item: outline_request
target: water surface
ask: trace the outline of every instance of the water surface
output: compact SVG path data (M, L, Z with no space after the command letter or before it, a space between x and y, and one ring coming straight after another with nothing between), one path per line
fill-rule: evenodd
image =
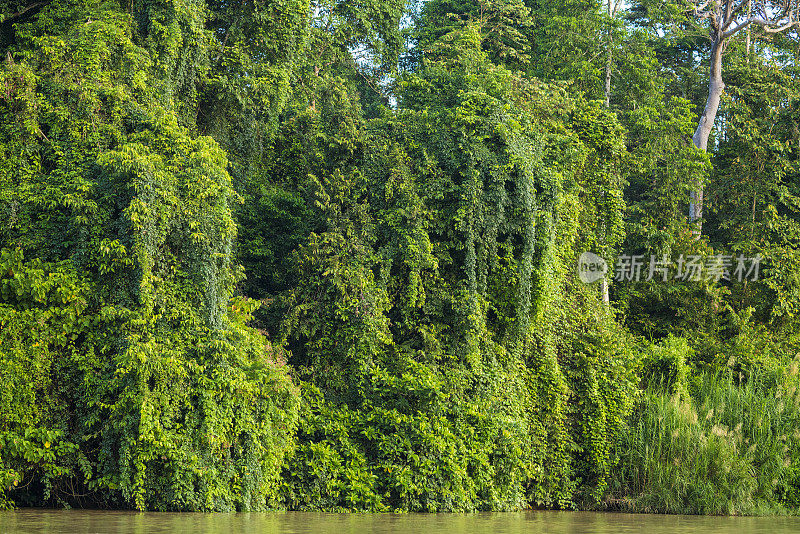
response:
M224 534L233 533L264 534L361 534L366 533L395 534L494 534L587 533L600 534L633 533L656 534L758 533L771 534L800 533L800 517L720 517L641 515L581 512L559 512L543 511L512 513L443 514L332 514L295 512L269 513L209 514L39 510L27 509L0 513L0 534L66 533L71 534L108 533L121 534L190 533Z

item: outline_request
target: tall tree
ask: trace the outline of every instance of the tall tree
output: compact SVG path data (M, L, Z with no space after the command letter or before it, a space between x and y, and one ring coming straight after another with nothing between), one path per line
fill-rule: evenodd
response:
M783 32L800 27L800 0L765 1L741 0L707 0L699 4L691 3L690 7L692 16L707 22L709 29L710 50L707 100L699 119L693 138L693 143L699 150L706 151L710 134L715 121L725 87L722 76L723 56L729 41L740 32L753 26L758 26L765 35ZM696 223L695 235L699 237L702 230L703 202L703 185L699 182L691 194L689 210L689 220Z

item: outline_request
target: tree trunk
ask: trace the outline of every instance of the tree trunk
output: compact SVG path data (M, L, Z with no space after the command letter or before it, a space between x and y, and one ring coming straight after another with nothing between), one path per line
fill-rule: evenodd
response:
M612 74L612 54L611 45L613 44L611 35L609 37L607 59L606 63L605 72L605 106L610 109L611 80Z
M698 149L706 151L710 134L713 127L725 85L722 79L722 56L724 45L723 37L719 34L712 43L711 62L709 74L709 93L706 104L693 137L693 143ZM695 236L699 238L702 231L703 201L703 185L698 183L696 189L692 192L689 208L689 218L690 222L696 223Z
M746 61L749 66L750 61L751 39L751 26L748 26L746 36ZM747 16L749 20L752 16L752 0L748 0L748 14Z
M612 49L613 45L613 28L609 26L607 37L607 55L605 69L605 88L604 86L605 104L606 108L610 108L611 80L612 75L613 57ZM609 18L609 25L615 15L617 6L615 0L607 0L607 11Z
M612 30L609 28L607 38L607 56L605 70L605 104L606 108L610 108L611 80L612 75L613 57L612 51L613 39ZM609 290L609 285L605 274L601 280L601 294L602 302L606 305L610 305ZM615 13L615 9L612 5L613 0L607 0L608 12L609 18L613 17Z
M610 108L611 81L612 59L612 52L611 47L613 38L609 32L608 41L608 52L606 64L605 81L605 104L606 108ZM608 306L610 302L609 293L609 283L605 275L601 280L601 292L602 302Z

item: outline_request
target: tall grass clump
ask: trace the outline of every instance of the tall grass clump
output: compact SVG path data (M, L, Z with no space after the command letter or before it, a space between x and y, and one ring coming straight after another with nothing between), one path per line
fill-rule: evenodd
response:
M795 361L783 366L753 367L747 376L729 367L717 372L697 371L693 374L680 371L689 352L687 345L669 340L649 352L643 367L643 390L631 417L617 444L618 468L613 472L606 506L630 511L658 513L755 515L795 510L800 503L800 392ZM676 369L680 372L667 375L684 381L660 383L653 372L655 368ZM662 360L660 368L653 360Z

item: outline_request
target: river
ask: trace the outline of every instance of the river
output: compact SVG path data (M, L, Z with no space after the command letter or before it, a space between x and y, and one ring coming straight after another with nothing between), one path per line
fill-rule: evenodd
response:
M514 513L438 514L334 514L294 512L276 513L203 514L195 513L150 513L24 509L16 511L0 512L0 534L64 533L69 534L109 533L118 534L189 533L223 534L234 533L263 534L363 534L368 533L391 534L537 534L541 533L598 534L624 533L665 534L752 533L779 534L800 532L800 517L729 517L638 515L609 513L539 511Z

